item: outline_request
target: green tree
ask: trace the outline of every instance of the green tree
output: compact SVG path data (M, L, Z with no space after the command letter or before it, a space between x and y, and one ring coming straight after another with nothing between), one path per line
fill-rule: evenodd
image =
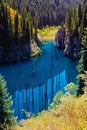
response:
M82 9L81 4L79 4L78 13L78 26L80 26L82 18Z
M16 13L14 23L15 29L14 36L15 40L14 38L16 45L18 42L19 36L18 27L19 21L18 17L18 13ZM17 43L16 44L16 42L17 42Z
M30 31L29 26L29 22L25 23L27 24L26 29L26 39L29 44L30 42Z
M69 8L68 13L66 19L67 28L68 28L70 32L72 28L72 26L71 28L72 22L72 16L71 18L72 14L72 10L70 9Z
M82 18L80 28L80 37L81 39L84 33L84 28L86 28L87 26L87 0L85 0L83 6Z
M61 99L63 96L63 92L61 91L59 91L53 99L53 103L49 106L52 108L55 107L55 106L60 104L61 103Z
M82 38L82 43L81 56L80 61L79 59L78 67L77 67L79 72L78 79L78 83L79 87L78 94L83 94L84 93L83 89L84 85L84 81L83 76L84 78L85 73L87 70L87 28L84 29L84 34Z
M82 45L81 52L81 57L79 61L78 68L78 69L80 73L84 73L84 71L87 71L87 28L84 29L84 34L82 38L82 43L81 41Z
M10 8L8 8L8 22L9 34L10 39L14 38L13 37L12 28L12 22L11 17Z
M76 97L78 87L73 83L72 82L68 84L67 85L65 88L66 92L68 92L72 95L75 95Z
M5 129L8 125L9 127L15 125L16 123L16 119L13 115L14 111L9 109L11 108L13 103L11 99L11 97L7 91L6 84L6 83L2 76L0 74L0 127L2 125Z

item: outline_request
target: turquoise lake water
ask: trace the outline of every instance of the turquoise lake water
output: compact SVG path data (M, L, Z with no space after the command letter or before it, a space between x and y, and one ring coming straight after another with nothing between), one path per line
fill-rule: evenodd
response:
M4 75L5 80L7 81L7 85L9 93L12 95L13 103L13 107L15 110L15 116L18 116L18 120L20 120L26 118L26 112L30 112L36 114L41 111L48 108L48 107L52 101L53 98L58 91L61 90L64 92L64 87L65 87L67 83L74 82L75 84L76 80L77 73L76 65L78 64L74 61L66 57L64 57L63 52L62 50L58 50L57 47L56 49L53 42L48 42L42 47L41 48L43 52L41 56L32 59L32 60L15 64L8 65L0 67L0 74Z

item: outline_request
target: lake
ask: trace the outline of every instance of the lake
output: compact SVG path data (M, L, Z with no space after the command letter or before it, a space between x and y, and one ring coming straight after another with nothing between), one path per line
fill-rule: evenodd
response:
M40 56L34 58L29 61L13 64L2 66L0 68L0 74L4 75L4 77L7 82L8 92L12 95L13 103L13 107L15 111L15 116L18 116L18 120L25 119L26 117L26 113L29 112L36 114L41 111L47 109L56 93L60 90L64 91L65 93L64 88L68 83L73 82L75 83L76 81L76 77L78 73L76 67L77 63L67 57L64 57L63 52L62 50L58 50L57 47L56 49L53 42L46 42L41 48L43 52Z

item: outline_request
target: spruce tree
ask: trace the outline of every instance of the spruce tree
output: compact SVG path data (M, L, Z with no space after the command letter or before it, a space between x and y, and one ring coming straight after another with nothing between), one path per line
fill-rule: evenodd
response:
M81 24L82 16L82 9L81 4L79 4L78 13L78 26L82 25Z
M84 71L87 71L87 28L84 29L84 34L82 38L82 44L81 53L81 57L79 61L78 69L80 73L84 73Z
M30 40L34 39L33 38L33 25L31 23L30 32Z
M12 21L11 17L10 8L8 8L8 22L9 32L9 36L12 40L13 35L12 34Z
M24 16L22 19L21 17L21 30L22 42L25 43L26 43L26 24Z
M78 94L83 94L84 93L83 89L84 85L84 78L82 77L85 77L85 74L87 70L87 28L84 29L84 34L82 38L82 46L81 53L81 57L79 61L78 68L79 72L78 79L78 83L79 87Z
M8 11L7 4L5 7L3 3L4 12L3 10L3 24L5 29L4 32L5 32L4 37L6 45L7 44L9 41L9 32L8 19ZM6 43L6 42L7 42L7 43Z
M71 30L72 21L71 18L72 14L71 11L73 10L69 9L66 19L67 28L68 28L70 32Z
M83 27L86 28L87 24L87 2L84 8L84 12L83 19Z
M2 76L0 74L0 126L3 126L5 129L8 125L10 127L16 124L16 119L13 115L14 113L14 111L9 108L11 108L13 103L11 97L7 91L6 84L6 83Z
M87 26L87 0L85 2L84 0L83 9L82 18L80 28L80 34L79 35L80 39L81 39L84 33L84 28L86 28Z
M15 42L16 45L18 43L18 39L19 35L17 34L19 34L18 29L19 19L18 18L18 14L16 13L14 22L15 26L15 31L14 36L15 40L14 38Z
M26 39L29 44L30 42L30 32L29 27L29 23L27 21L26 25L27 23L26 32Z

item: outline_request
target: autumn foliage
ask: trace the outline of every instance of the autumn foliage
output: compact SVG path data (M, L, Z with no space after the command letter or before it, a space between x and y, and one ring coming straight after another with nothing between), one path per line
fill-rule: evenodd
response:
M87 130L87 93L82 96L78 98L74 97L69 94L67 94L61 98L61 104L52 109L47 110L49 111L44 111L36 117L34 117L25 121L21 121L18 126L17 126L12 130Z

